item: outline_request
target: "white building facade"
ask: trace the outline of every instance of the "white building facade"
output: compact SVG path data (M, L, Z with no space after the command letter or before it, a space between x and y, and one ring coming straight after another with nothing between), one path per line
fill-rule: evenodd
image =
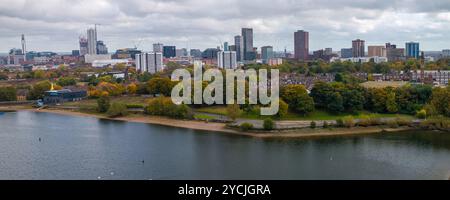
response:
M93 29L91 28L87 30L87 35L88 49L88 54L93 55L97 54L97 34L96 29Z
M164 70L163 63L163 54L159 52L150 52L152 53L148 53L136 54L135 65L136 63L136 70L140 72L141 73L147 72L151 74L155 74L156 73Z
M219 68L224 69L236 69L237 67L237 55L235 51L219 51L217 57L217 64Z

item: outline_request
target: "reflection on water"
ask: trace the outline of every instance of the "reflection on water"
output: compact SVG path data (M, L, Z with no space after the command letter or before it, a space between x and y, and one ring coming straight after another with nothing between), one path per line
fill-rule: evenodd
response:
M19 112L0 115L0 179L218 179L448 179L450 168L450 134L435 132L409 132L359 136L318 138L314 139L259 139L239 136L146 124L132 123L43 113Z

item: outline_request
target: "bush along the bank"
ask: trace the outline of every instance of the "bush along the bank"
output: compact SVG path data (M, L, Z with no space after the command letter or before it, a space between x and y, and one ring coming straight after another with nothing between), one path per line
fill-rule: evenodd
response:
M343 122L345 127L350 128L354 127L355 125L355 121L353 117L351 116L347 116L343 118Z
M311 121L310 126L311 129L315 129L316 127L316 122L315 121Z
M243 131L248 131L252 129L253 129L253 124L249 123L244 123L240 125L240 129Z
M437 130L450 131L450 119L446 118L442 116L437 116L439 117L428 118L430 119L425 120L420 123L420 127L424 129Z
M358 123L356 124L359 126L366 127L371 126L371 120L369 116L365 115L361 116Z
M122 103L113 103L109 108L107 112L106 113L108 117L113 118L125 116L128 114L126 105Z
M398 125L401 126L410 126L412 125L412 121L410 119L403 117L398 117L395 119Z
M267 131L272 130L275 128L275 124L273 120L269 118L267 119L265 119L263 123L263 126L264 130L269 130Z
M323 124L323 128L329 128L330 125L329 125L327 121L324 121Z
M97 106L98 104L97 110L98 112L103 113L107 112L110 106L110 101L109 97L105 96L101 96L98 100L97 98Z
M343 119L337 119L336 122L336 127L344 127L344 124Z
M144 108L145 114L151 115L162 116L166 116L171 118L182 119L191 119L193 118L193 114L190 108L186 105L175 105L170 98L166 97L158 97L149 101L148 106Z
M398 128L399 126L396 120L394 119L390 120L389 119L386 123L388 127L393 128Z
M427 113L425 109L423 109L421 110L416 113L416 117L420 119L425 119L427 117Z

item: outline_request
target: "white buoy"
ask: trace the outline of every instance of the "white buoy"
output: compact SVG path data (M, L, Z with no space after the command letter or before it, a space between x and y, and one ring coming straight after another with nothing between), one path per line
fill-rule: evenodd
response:
M96 178L100 180L101 178L101 176L99 176Z

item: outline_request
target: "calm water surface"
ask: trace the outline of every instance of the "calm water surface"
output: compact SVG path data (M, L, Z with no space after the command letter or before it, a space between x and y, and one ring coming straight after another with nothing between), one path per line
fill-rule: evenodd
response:
M313 139L260 139L231 135L145 124L121 122L82 117L76 117L45 113L19 112L17 113L0 113L0 179L146 179L314 179L447 179L450 175L450 134L435 132L412 132L391 134Z

